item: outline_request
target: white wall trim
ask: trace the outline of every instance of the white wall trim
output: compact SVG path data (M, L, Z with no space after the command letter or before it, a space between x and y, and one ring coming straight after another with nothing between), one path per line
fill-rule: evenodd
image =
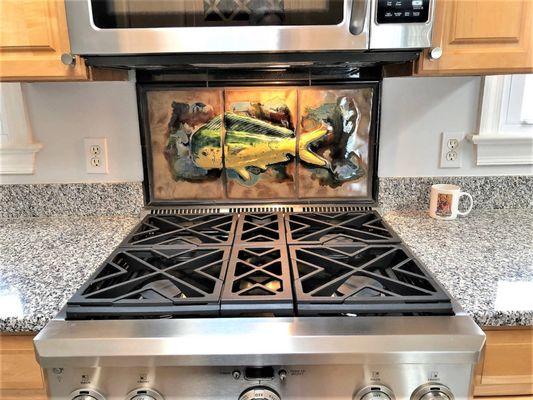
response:
M493 134L499 132L501 112L502 108L503 92L505 84L505 76L500 75L498 76L490 76L482 78L481 87L480 111L478 123L478 135L489 134Z
M0 83L0 121L1 125L0 136L0 174L33 174L35 171L35 154L42 148L41 144L33 142L33 137L30 123L22 90L21 83Z
M42 148L42 144L28 144L27 146L20 148L12 148L4 147L0 148L0 174L32 174L35 172L34 163L35 154Z
M478 134L468 136L476 147L476 165L514 165L533 164L533 134L529 129L518 132L511 132L503 130L509 99L509 95L512 75L484 76L481 89L480 111L478 123Z
M504 135L498 134L472 135L471 139L477 148L477 165L514 165L533 164L533 135L525 133L515 133L513 134Z

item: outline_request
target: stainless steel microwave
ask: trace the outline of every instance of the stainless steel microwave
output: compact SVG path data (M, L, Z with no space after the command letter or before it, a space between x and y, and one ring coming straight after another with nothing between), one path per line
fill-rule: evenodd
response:
M113 55L179 53L246 53L253 52L350 51L420 49L430 46L434 0L66 0L66 7L72 53L86 55Z

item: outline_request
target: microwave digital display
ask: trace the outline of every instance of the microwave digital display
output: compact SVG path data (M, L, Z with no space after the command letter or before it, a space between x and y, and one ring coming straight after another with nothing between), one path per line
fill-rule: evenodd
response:
M429 20L430 0L378 0L377 7L377 23L381 24L394 23L425 23Z

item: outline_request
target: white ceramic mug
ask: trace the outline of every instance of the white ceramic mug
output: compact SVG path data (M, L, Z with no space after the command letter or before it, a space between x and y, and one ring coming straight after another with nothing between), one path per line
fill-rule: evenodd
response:
M454 219L459 215L464 216L470 213L473 206L473 198L469 193L461 192L460 187L455 185L447 184L437 184L431 187L430 202L429 215L435 219L448 220ZM458 210L459 199L463 196L467 196L470 200L470 204L467 210L463 212Z

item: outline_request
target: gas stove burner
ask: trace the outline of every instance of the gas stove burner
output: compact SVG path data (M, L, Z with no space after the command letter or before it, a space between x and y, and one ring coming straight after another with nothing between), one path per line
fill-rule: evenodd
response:
M320 246L304 245L306 246L291 246L290 250L297 310L300 315L318 315L323 314L350 313L359 315L384 313L413 313L448 314L452 313L452 307L449 298L440 286L424 269L402 245Z
M140 289L137 299L139 300L154 299L162 300L168 298L184 298L188 297L176 286L169 280L163 279L149 283Z
M212 248L169 248L157 250L153 249L120 249L114 252L92 277L67 303L67 317L71 319L98 317L109 315L143 316L158 317L173 315L217 315L219 310L218 304L229 257L229 247L220 247Z
M236 240L236 244L256 244L261 243L278 244L283 242L285 238L283 216L281 213L256 213L254 214L246 213L240 215L237 226Z
M234 247L231 257L225 282L226 282L221 301L221 309L222 315L237 315L270 312L275 315L292 315L292 296L290 270L285 246L247 246L245 247Z
M180 214L174 214L170 215L148 215L123 242L122 246L133 246L137 247L146 246L168 246L183 245L188 246L192 245L199 246L228 245L232 244L234 231L236 222L236 215L228 214L178 215Z
M332 297L342 297L353 294L354 295L364 297L371 297L386 296L381 290L385 287L377 280L366 276L356 275L352 275L345 280L335 291Z
M367 243L367 244L390 243L398 243L400 240L386 224L377 213L370 211L353 211L355 212L335 213L290 213L285 215L287 234L287 242L290 244L325 244L330 245Z

